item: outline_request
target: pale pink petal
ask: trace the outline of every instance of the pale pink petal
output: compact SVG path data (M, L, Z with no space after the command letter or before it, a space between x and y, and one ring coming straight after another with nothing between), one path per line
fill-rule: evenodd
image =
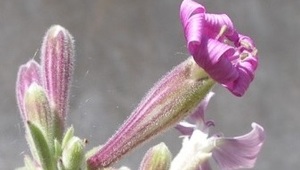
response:
M210 100L214 95L214 93L213 92L209 92L206 96L200 103L195 110L189 117L189 119L191 123L201 122L205 122L205 119L204 114Z
M183 136L190 136L192 135L194 130L195 130L196 126L196 125L188 123L189 122L183 121L179 123L175 126L175 129L179 131Z
M255 123L252 123L252 131L245 135L237 137L231 138L215 138L215 147L213 151L213 157L217 163L220 168L226 170L233 169L248 168L252 168L255 163L262 146L264 142L265 136L264 129L259 125Z
M196 170L212 170L211 166L210 165L208 160L204 162L198 167L198 169Z
M214 126L214 122L210 120L208 121L205 120L204 113L207 107L210 100L213 96L214 94L213 92L209 92L203 100L199 103L197 107L187 119L189 121L182 121L175 126L175 130L176 128L182 135L187 136L191 136L195 128L200 128L200 130L205 130L207 127Z

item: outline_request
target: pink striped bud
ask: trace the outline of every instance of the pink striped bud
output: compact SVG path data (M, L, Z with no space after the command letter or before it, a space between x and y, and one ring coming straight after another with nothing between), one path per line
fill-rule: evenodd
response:
M55 113L59 116L62 126L60 127L64 127L64 122L66 117L69 101L69 92L72 74L73 73L74 53L74 49L73 38L67 30L60 26L57 25L53 26L47 31L42 44L41 53L42 76L45 89L46 89L51 107Z

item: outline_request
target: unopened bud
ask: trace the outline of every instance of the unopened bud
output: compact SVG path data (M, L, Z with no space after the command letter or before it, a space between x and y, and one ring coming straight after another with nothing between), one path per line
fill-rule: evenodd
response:
M70 170L81 169L85 159L84 154L84 148L85 144L84 141L83 141L77 137L72 137L72 139L70 139L63 150L62 157L63 167L64 165L65 170Z
M25 95L24 99L25 103L25 108L27 115L27 119L35 124L40 127L46 137L51 150L54 148L54 140L58 135L60 132L60 128L59 119L56 114L55 114L51 111L48 99L44 89L36 83L32 83L26 92Z
M148 150L144 157L140 167L140 170L169 170L170 164L172 159L172 155L168 148L164 143L161 143L157 145Z
M17 100L18 105L23 121L26 122L27 120L27 114L25 110L24 101L25 94L27 90L32 83L35 83L39 85L42 85L41 77L41 71L40 66L36 61L32 60L30 60L25 64L20 66L19 68L17 80L16 84L16 88Z
M62 129L63 131L64 123L65 119L69 102L69 90L72 76L73 72L74 54L74 50L73 39L69 32L64 28L60 26L56 25L50 28L47 32L43 41L41 52L41 58L42 72L43 82L49 96L49 100L52 108L56 113L59 117L62 125Z

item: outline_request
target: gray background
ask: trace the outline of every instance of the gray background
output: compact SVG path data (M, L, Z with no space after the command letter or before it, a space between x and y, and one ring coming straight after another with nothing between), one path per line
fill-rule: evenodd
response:
M11 169L23 165L23 154L28 151L23 135L24 131L16 104L14 90L17 70L19 65L24 63L32 57L39 48L45 31L53 24L60 24L67 28L74 35L76 42L76 66L74 78L68 123L74 125L78 136L87 138L89 142L87 148L104 143L131 112L145 93L162 75L185 59L187 55L183 35L178 17L180 0L106 0L90 1L72 0L56 1L44 0L2 0L0 4L0 105L0 169ZM234 97L224 88L217 86L214 90L217 94L210 103L207 115L215 120L217 125L214 131L221 131L227 136L241 135L251 130L250 124L254 121L264 126L267 136L265 144L259 157L255 169L268 170L279 169L299 169L299 158L300 154L299 143L300 135L299 112L300 90L300 58L299 54L300 44L300 0L202 0L209 12L218 13L227 13L232 19L239 31L253 38L259 50L260 64L255 80L245 96L241 98ZM117 165L126 165L134 169L138 168L138 163L147 149L160 141L165 141L174 154L178 152L181 142L176 131L171 130L153 141L135 150Z

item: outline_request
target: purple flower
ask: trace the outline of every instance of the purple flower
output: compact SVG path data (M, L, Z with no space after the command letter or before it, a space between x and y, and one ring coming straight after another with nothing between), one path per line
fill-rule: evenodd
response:
M258 62L257 51L251 38L238 33L235 29L231 20L226 14L212 14L206 13L205 8L201 5L191 0L183 0L180 10L180 17L184 31L185 38L187 42L187 47L189 52L193 57L196 63L206 71L213 79L221 84L231 91L235 96L242 96L249 86L254 77L254 73L257 67Z
M200 103L198 108L195 111L189 118L189 122L185 121L179 123L175 128L180 131L184 137L182 149L172 162L171 166L171 170L182 169L209 170L211 169L209 164L208 159L212 157L217 163L220 169L229 169L252 168L254 165L256 160L264 141L265 136L263 128L259 125L255 123L252 123L252 131L244 135L230 138L217 135L209 136L209 127L215 124L211 121L206 121L204 117L204 111L206 108L209 101L213 94L209 93L207 97Z

